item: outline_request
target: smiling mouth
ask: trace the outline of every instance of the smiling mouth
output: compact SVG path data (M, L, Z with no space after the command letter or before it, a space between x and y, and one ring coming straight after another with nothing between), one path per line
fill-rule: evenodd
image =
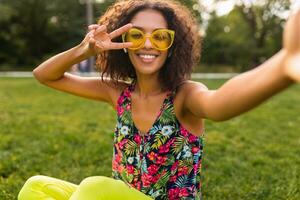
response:
M147 54L137 53L139 54L135 54L141 59L142 62L149 63L153 62L159 55L153 54Z

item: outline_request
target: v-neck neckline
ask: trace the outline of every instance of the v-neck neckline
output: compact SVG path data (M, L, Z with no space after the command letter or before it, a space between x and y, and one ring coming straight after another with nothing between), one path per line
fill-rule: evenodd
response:
M139 135L144 136L149 135L149 134L151 130L160 118L167 102L167 101L170 97L172 93L171 91L168 91L165 95L163 102L160 107L159 111L160 112L156 114L156 117L150 128L146 131L148 132L143 132L137 127L135 122L134 121L132 111L132 92L133 92L135 88L135 84L133 84L129 86L129 96L128 96L130 108L130 118L132 122L133 125L137 131Z

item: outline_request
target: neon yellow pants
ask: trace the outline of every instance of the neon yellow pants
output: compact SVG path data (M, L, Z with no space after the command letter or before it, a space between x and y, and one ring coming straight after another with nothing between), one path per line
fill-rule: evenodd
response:
M102 176L98 176L90 177L85 179L78 185L61 180L45 176L38 175L32 177L28 179L22 188L18 196L18 200L152 200L152 198L133 188L126 185L123 181L110 178Z

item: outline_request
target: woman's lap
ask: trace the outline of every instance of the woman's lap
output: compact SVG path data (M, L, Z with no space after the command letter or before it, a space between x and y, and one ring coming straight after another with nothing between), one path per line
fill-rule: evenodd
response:
M87 178L82 181L79 186L72 183L58 179L50 177L38 175L39 176L34 176L27 180L20 192L17 200L87 200L85 199L92 200L133 200L131 199L140 200L150 200L152 199L139 191L127 185L122 181L102 176L96 176Z
M22 188L17 199L20 200L68 200L78 187L78 186L72 183L58 179L50 177L39 175L32 177L28 179Z

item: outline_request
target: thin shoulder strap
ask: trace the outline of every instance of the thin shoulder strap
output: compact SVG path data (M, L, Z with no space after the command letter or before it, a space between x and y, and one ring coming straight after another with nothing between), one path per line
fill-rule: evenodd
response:
M117 110L121 108L119 107L122 107L124 102L124 100L125 102L128 97L128 95L131 95L129 94L132 90L132 84L129 85L123 89L123 90L120 94L118 98L117 105Z

